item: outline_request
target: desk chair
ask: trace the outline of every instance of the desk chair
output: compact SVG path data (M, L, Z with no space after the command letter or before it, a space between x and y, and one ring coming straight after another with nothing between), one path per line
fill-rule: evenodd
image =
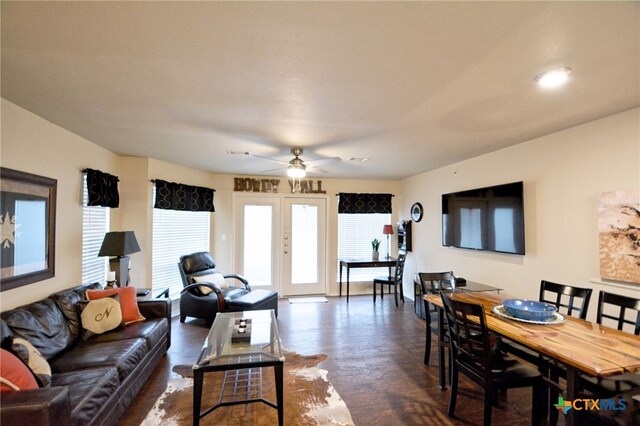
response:
M406 253L400 253L398 257L395 269L394 276L379 276L374 278L373 283L373 302L376 303L376 291L377 285L380 285L380 298L383 299L384 291L383 285L389 286L389 293L392 285L393 287L396 307L398 307L398 288L399 286L400 296L402 301L404 304L403 283L403 274L406 257Z
M486 326L485 314L482 305L463 302L454 300L445 293L440 293L443 303L450 340L450 349L453 359L451 381L451 390L448 411L448 417L454 417L458 386L458 375L460 371L474 381L482 386L484 390L484 426L491 426L491 416L494 390L533 386L532 401L532 424L538 425L546 415L545 387L541 375L538 371L510 358L500 356L491 350L489 331ZM470 318L475 316L475 321Z
M597 316L596 320L598 324L605 325L602 321L606 319L614 321L618 330L624 331L625 325L628 325L631 332L636 335L640 335L640 299L609 293L601 290L599 293ZM640 374L634 373L626 373L602 379L596 377L586 376L580 376L581 386L598 398L609 398L632 389L640 387ZM628 312L633 315L627 315ZM616 315L613 311L617 311Z
M424 299L423 301L426 320L426 332L424 362L425 366L429 364L431 349L432 337L432 333L438 336L443 336L439 340L438 346L440 383L447 383L444 379L445 369L445 349L449 347L448 335L444 321L444 314L442 309L438 309ZM446 289L451 290L455 289L455 277L451 270L446 272L424 272L418 274L421 286L421 296L423 299L425 294L440 294L441 289ZM449 353L449 372L451 372L451 357ZM446 386L442 386L442 390L446 389Z

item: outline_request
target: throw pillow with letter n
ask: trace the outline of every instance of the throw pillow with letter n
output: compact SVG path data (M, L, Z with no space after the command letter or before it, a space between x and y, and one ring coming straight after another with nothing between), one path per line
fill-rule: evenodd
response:
M139 321L144 321L145 317L140 313L137 301L136 288L132 287L122 287L106 290L86 290L86 298L90 300L94 300L113 295L118 293L125 324L130 324Z
M86 340L109 331L125 327L119 300L119 295L115 294L114 295L90 301L79 301L77 304L82 326L82 339Z

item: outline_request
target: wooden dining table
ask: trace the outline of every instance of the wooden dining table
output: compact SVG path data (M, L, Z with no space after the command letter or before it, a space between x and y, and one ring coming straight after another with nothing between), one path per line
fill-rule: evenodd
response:
M453 293L453 299L482 305L486 316L486 326L495 334L512 340L562 364L566 369L566 386L564 400L571 401L579 397L579 372L595 377L603 378L629 372L640 372L640 336L569 316L564 314L565 321L559 324L534 324L510 319L493 312L493 307L512 297L504 294L482 293ZM442 310L443 306L440 295L427 295L423 298ZM565 416L565 424L574 425L574 410L569 410Z

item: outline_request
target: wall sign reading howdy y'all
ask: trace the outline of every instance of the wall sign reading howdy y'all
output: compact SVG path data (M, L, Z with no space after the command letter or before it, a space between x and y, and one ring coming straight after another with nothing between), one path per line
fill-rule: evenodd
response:
M280 183L280 179L268 179L244 178L236 177L234 180L234 191L239 192L251 192L274 193L278 193ZM288 179L289 187L292 193L326 194L326 190L322 189L322 180L298 180Z

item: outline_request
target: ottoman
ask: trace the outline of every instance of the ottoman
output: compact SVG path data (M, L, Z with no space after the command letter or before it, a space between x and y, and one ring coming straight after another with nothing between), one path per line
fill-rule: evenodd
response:
M273 309L277 318L278 314L278 293L276 292L262 289L255 289L239 297L229 300L228 303L229 311L232 312L258 310L264 310Z

